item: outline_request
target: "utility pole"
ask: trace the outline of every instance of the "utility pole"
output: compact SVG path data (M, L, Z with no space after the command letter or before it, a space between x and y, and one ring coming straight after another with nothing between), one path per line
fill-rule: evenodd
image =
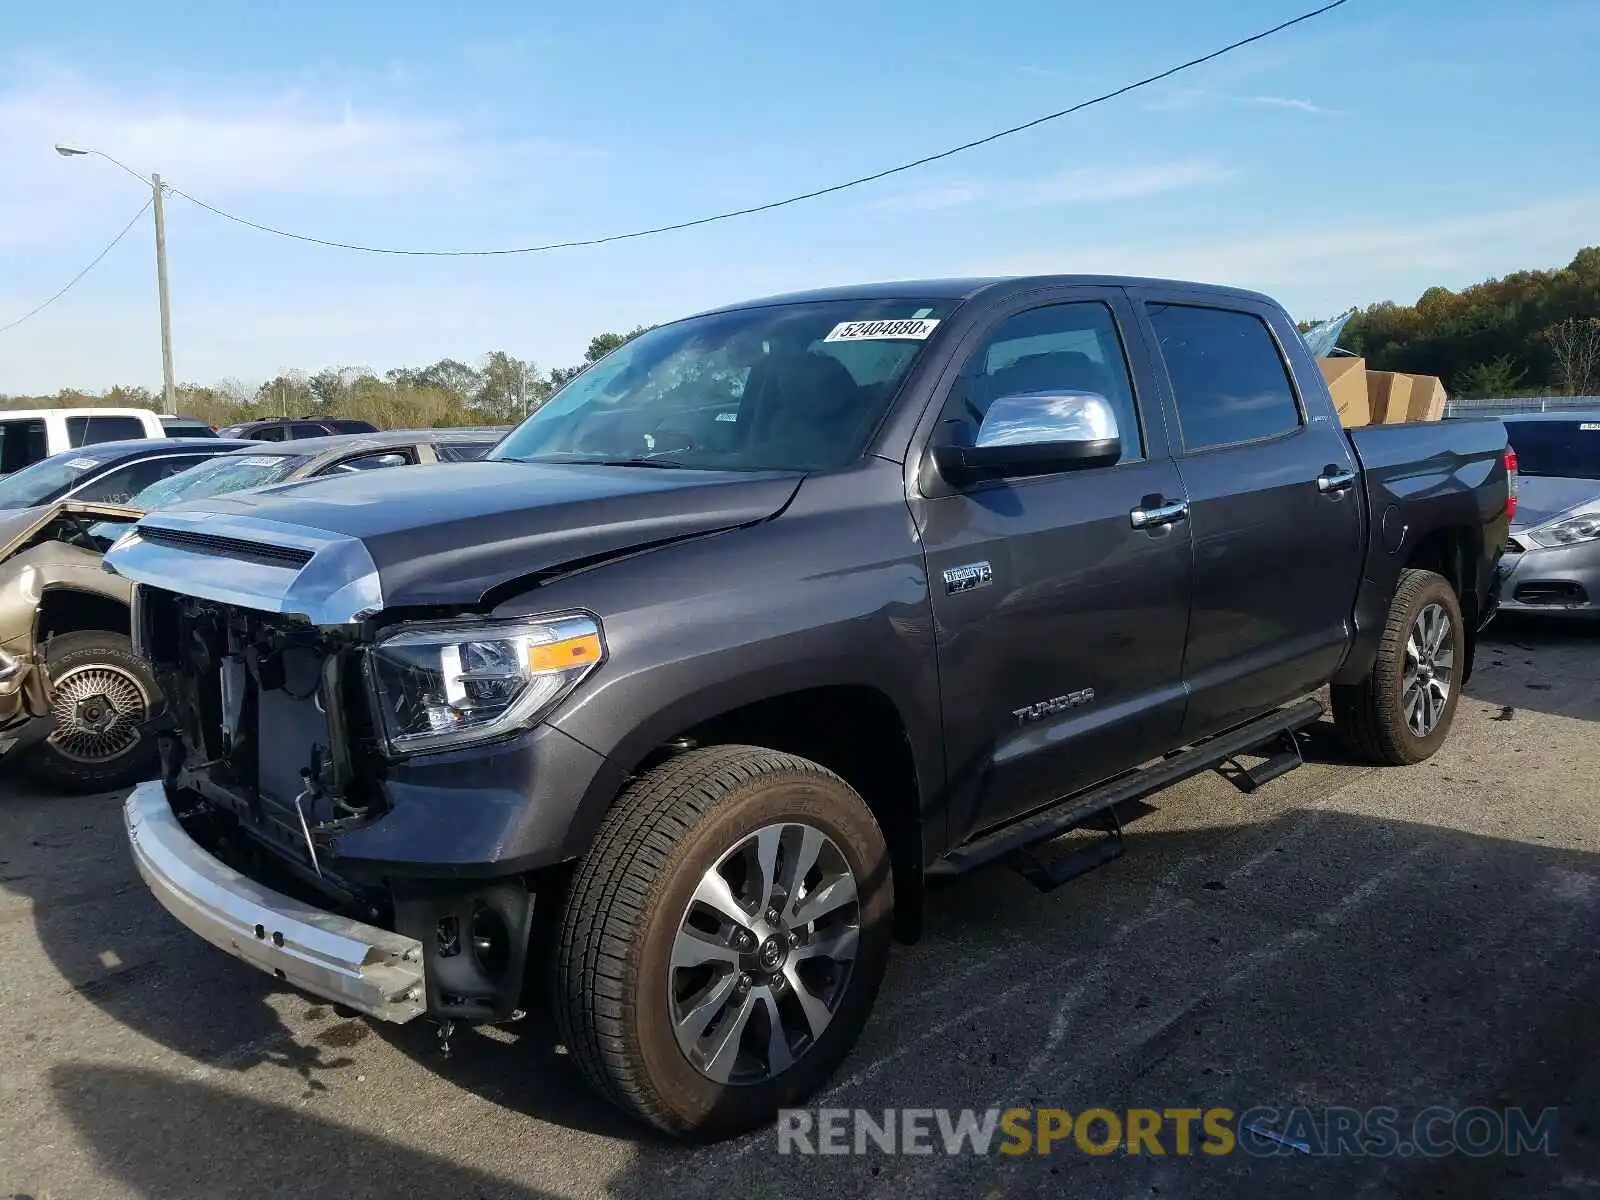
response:
M163 198L163 187L159 173L151 176L153 196L163 370L163 412L169 415L177 415L173 366Z
M152 174L148 179L123 163L99 150L77 148L57 143L54 148L62 157L94 156L104 159L151 188L154 217L158 284L159 313L163 366L163 413L176 415L176 404L171 337L171 327L164 218L163 187L159 174Z

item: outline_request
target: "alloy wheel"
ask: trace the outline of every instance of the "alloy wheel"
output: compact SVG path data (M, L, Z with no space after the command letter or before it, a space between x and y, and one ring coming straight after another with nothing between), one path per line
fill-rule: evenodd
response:
M846 992L860 935L860 906L855 875L832 838L807 823L786 822L763 826L740 841L703 874L680 920L668 969L669 1015L680 1050L701 1074L720 1084L758 1084L784 1073L822 1037Z

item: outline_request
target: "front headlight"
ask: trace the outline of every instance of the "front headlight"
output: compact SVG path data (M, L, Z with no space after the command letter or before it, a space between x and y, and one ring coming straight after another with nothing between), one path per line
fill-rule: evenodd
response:
M1555 547L1593 540L1600 538L1600 511L1591 511L1564 518L1532 530L1525 531L1524 535L1541 547Z
M606 657L600 622L590 616L577 614L549 618L414 628L379 641L369 653L369 679L382 732L390 749L397 753L443 749L486 739L529 725L551 709Z

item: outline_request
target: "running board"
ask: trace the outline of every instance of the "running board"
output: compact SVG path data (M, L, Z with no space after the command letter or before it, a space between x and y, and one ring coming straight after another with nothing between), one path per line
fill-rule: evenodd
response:
M1170 755L1145 768L1123 775L1086 793L1077 794L1044 811L959 846L929 867L929 877L952 877L1018 854L1070 831L1109 809L1114 826L1104 843L1048 864L1027 856L1018 864L1030 881L1046 891L1122 854L1122 831L1115 805L1141 798L1224 763L1235 756L1278 739L1318 720L1325 712L1321 703L1312 698L1274 711ZM1298 742L1288 765L1288 750L1255 769L1250 790L1300 764Z

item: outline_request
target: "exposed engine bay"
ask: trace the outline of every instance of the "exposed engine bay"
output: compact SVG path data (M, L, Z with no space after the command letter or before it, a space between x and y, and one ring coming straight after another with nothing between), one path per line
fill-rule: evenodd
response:
M347 870L338 855L338 837L381 819L391 808L383 786L384 762L374 733L363 666L365 647L353 629L330 630L285 617L141 586L134 603L135 641L154 669L167 705L153 729L160 744L163 779L179 819L198 842L245 874L323 907L415 937L424 945L429 1013L454 1019L496 1020L513 1012L520 997L534 895L521 878L466 883Z

